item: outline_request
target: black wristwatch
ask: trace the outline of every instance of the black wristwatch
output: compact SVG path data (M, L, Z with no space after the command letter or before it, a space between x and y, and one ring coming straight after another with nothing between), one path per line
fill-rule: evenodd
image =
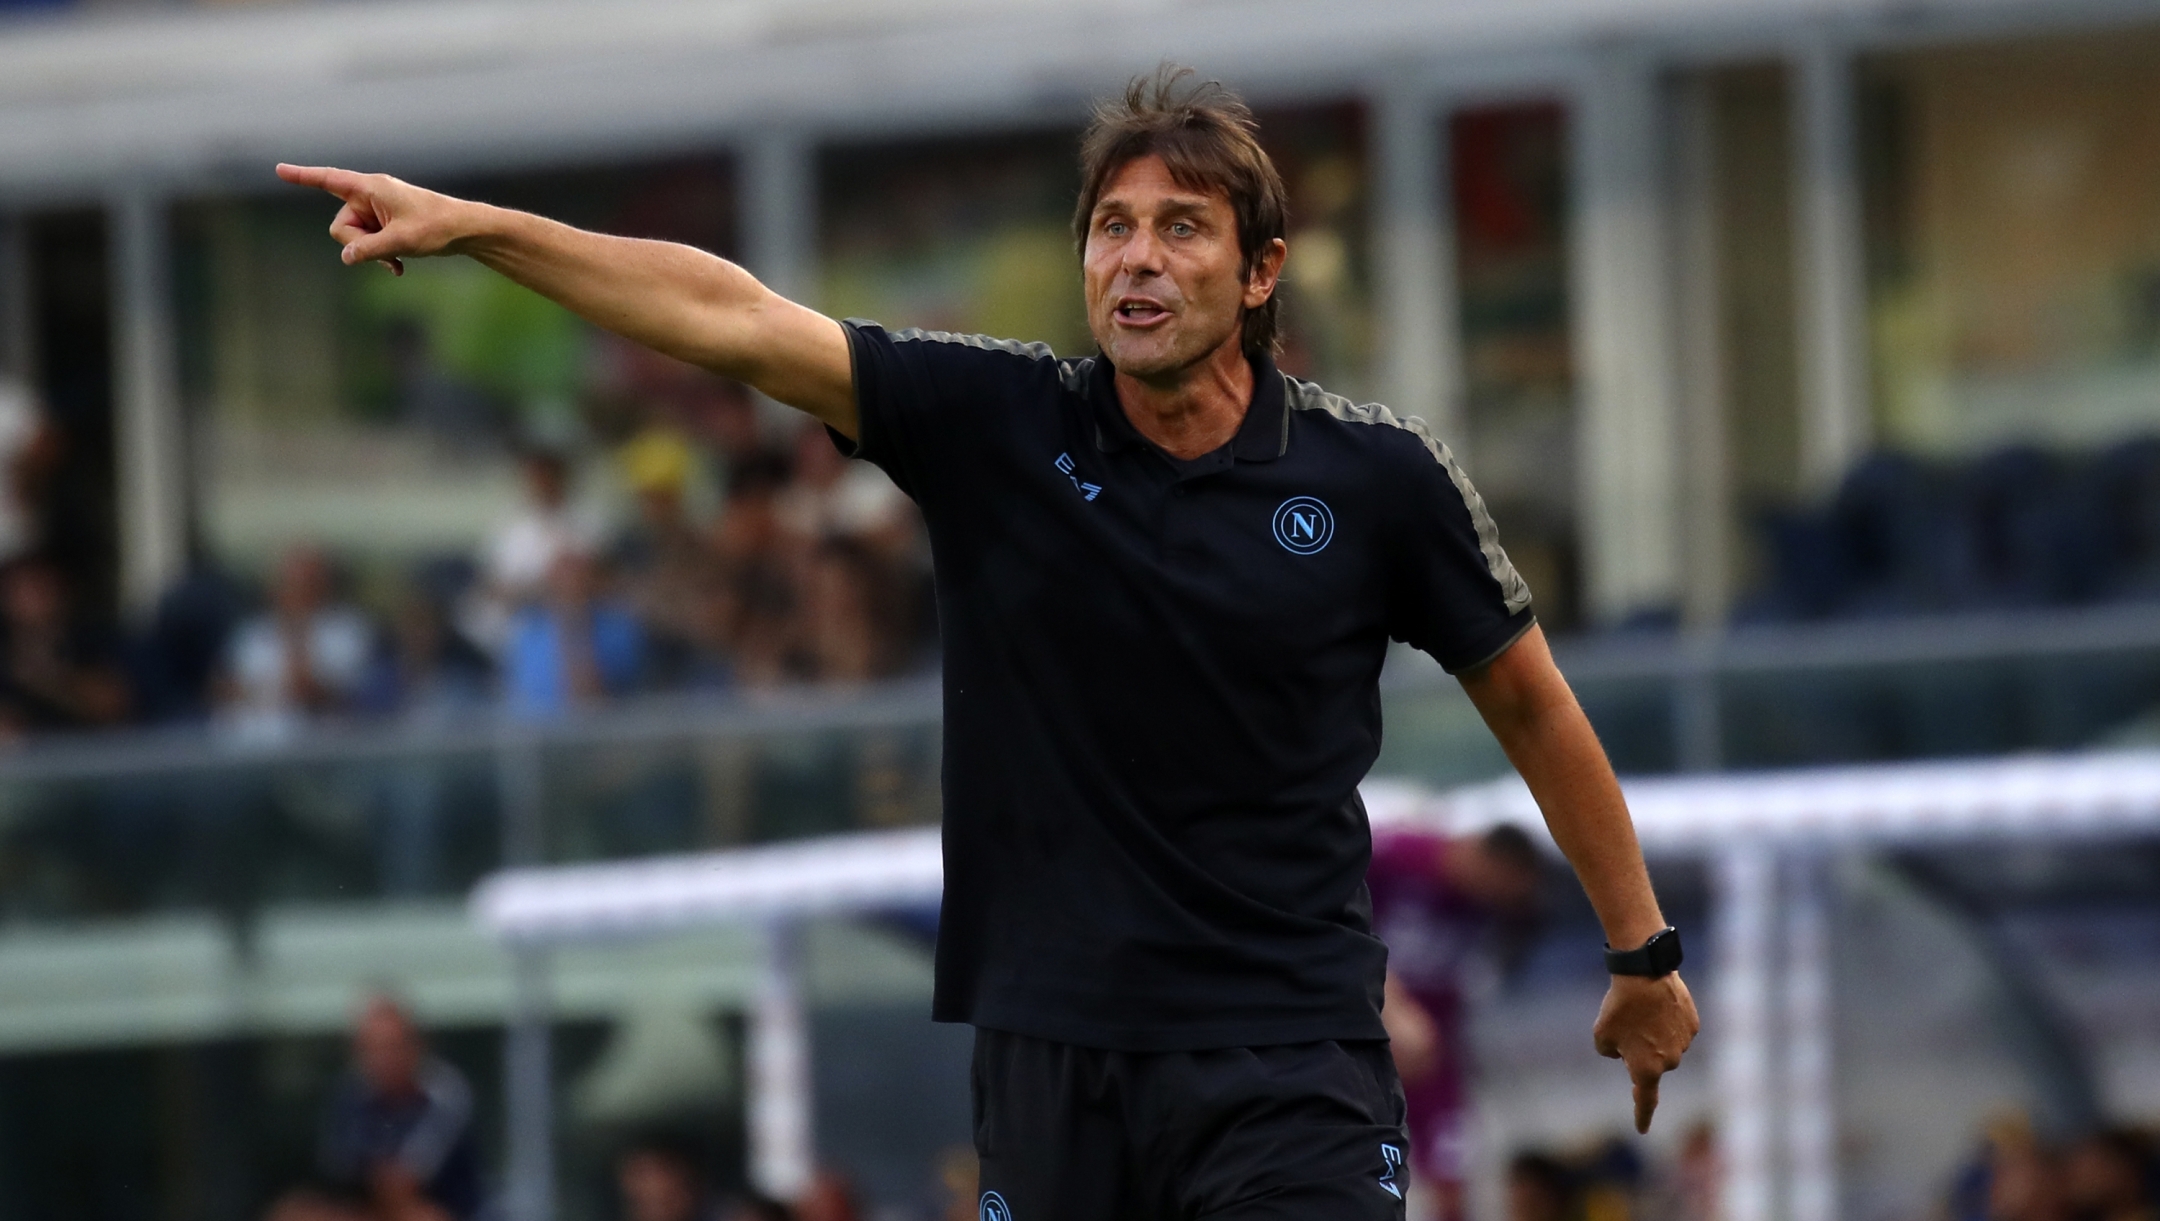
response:
M1676 928L1667 926L1651 936L1642 946L1629 950L1616 950L1607 945L1603 953L1610 974L1659 978L1676 970L1682 965L1683 953L1679 934Z

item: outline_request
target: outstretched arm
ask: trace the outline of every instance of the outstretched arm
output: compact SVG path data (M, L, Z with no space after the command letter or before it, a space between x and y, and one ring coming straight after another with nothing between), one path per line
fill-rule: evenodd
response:
M798 407L852 438L858 430L847 339L838 323L771 291L740 267L687 245L594 234L532 215L438 194L384 175L280 164L276 172L287 182L324 189L344 203L330 227L348 265L379 260L401 275L404 258L463 253L591 322L659 352L744 382L777 400Z
M1653 892L1621 790L1593 730L1552 659L1541 629L1535 628L1483 669L1461 676L1462 685L1530 789L1555 840L1576 871L1602 923L1609 945L1623 950L1639 946L1665 925ZM1614 975L1593 1033L1598 1052L1624 1061L1634 1085L1636 1127L1646 1133L1656 1106L1660 1076L1677 1067L1700 1025L1695 1006L1679 974L1655 978Z

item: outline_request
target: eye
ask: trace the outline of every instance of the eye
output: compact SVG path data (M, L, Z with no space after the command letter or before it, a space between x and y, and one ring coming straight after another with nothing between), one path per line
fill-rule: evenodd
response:
M1119 220L1112 220L1104 223L1102 229L1107 236L1116 237L1123 237L1128 230L1127 224Z
M1196 233L1196 229L1190 222L1184 221L1173 222L1169 229L1172 235L1178 237L1191 237Z

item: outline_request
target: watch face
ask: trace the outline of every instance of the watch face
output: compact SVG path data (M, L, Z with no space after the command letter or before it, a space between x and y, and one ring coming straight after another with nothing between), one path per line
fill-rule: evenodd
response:
M1651 969L1658 974L1668 973L1680 967L1683 955L1677 929L1667 928L1652 937L1644 948L1648 953Z

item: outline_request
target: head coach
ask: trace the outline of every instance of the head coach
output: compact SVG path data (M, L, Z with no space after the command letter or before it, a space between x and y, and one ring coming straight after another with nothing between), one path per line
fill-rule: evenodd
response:
M1614 977L1593 1037L1634 1079L1637 1126L1647 1131L1661 1074L1676 1067L1698 1024L1620 792L1599 744L1555 665L1484 504L1446 447L1418 420L1345 400L1276 370L1277 286L1286 256L1284 189L1244 104L1219 86L1165 70L1100 108L1085 138L1075 228L1095 357L1062 360L1042 345L831 320L771 292L736 265L684 246L611 237L341 169L279 166L286 181L326 189L344 202L331 227L348 264L465 254L622 336L748 384L825 422L845 451L878 465L920 505L932 543L944 651L946 880L933 1016L975 1026L974 1096L984 1221L1102 1221L1401 1218L1403 1105L1380 1017L1386 952L1369 930L1369 833L1357 789L1381 742L1377 679L1391 638L1425 649L1458 677L1534 795L1603 921Z

